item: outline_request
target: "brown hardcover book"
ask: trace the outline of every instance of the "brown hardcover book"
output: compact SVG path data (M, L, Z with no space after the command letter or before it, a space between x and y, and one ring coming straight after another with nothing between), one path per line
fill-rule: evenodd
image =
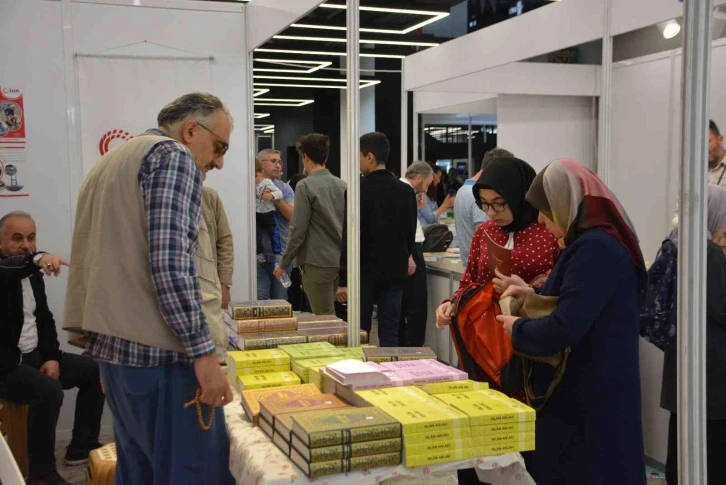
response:
M295 331L287 331L285 332L274 332L252 333L240 334L236 340L237 344L244 350L257 350L275 348L282 345L307 343L307 336Z
M299 332L307 336L308 342L324 342L326 341L336 346L348 346L348 326L343 327L298 330ZM360 332L360 344L368 344L368 335L366 331L362 330Z
M268 300L266 301L254 301L234 302L228 303L228 311L233 320L269 319L272 318L288 318L293 316L292 308L291 304L283 300Z
M435 353L432 349L425 347L365 347L363 350L366 361L379 362L389 362L424 359L438 359Z
M292 398L284 397L286 398L272 397L260 403L260 415L274 426L276 416L283 414L325 410L348 407L348 405L332 394L322 394L310 396L301 396Z
M347 326L347 323L341 319L333 315L322 315L322 316L311 314L302 314L297 316L298 320L298 328L301 329L324 328L340 326Z
M318 411L307 413L303 413L293 416L293 427L292 431L306 447L312 448L401 437L401 424L379 408L370 407L368 408L346 408L327 411Z
M488 256L487 265L493 274L495 270L499 270L504 275L510 276L512 271L512 251L494 242L489 235L485 232L486 237L485 240L487 246Z
M319 389L313 384L301 384L303 385L289 386L277 388L255 389L241 392L241 403L244 410L248 417L254 424L258 424L260 409L260 403L268 399L276 397L292 399L296 397L307 397L321 394Z
M287 318L260 319L242 320L235 321L237 326L236 330L238 334L268 332L291 331L297 330L297 320L294 316Z
M313 478L323 476L362 470L399 465L401 462L401 453L399 452L357 457L347 459L313 463L308 463L301 454L292 447L290 458L308 477Z
M301 440L293 434L292 437L291 446L308 462L312 463L346 459L356 457L397 452L402 452L402 438L392 438L381 440L370 441L317 448L309 448L304 445Z

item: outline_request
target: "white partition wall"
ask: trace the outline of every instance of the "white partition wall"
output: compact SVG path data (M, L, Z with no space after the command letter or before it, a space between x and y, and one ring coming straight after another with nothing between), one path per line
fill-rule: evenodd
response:
M130 0L86 2L31 0L3 0L0 4L0 38L4 45L16 47L0 50L0 86L20 88L24 91L27 135L27 158L23 183L29 196L14 198L0 197L0 214L15 210L24 210L34 215L37 223L39 248L66 256L70 254L72 221L82 164L80 157L69 158L70 143L80 143L81 120L67 117L76 113L79 107L67 103L66 79L74 82L73 54L78 53L92 54L103 51L142 57L152 55L171 55L212 57L210 90L227 104L235 118L235 128L223 173L211 173L207 183L218 190L227 210L236 242L245 240L249 228L247 219L234 214L246 214L248 207L246 187L253 185L247 169L247 155L246 58L244 10L241 5L182 1L178 2L144 1L142 7ZM60 331L67 280L65 275L46 282L50 308L56 317L62 349L69 350L64 332ZM236 259L234 297L247 298L247 246L236 243ZM58 426L59 439L70 438L76 394L69 392L66 397ZM143 77L127 87L126 96L143 89L144 81ZM155 127L155 118L139 120L144 126ZM73 44L67 43L64 51L64 32L72 35ZM110 412L105 412L103 425L110 426ZM158 99L158 109L172 99Z
M596 156L596 118L594 98L578 96L550 96L498 95L497 100L497 145L513 152L518 157L530 163L536 171L543 169L549 162L562 157L572 158L589 167L594 169Z

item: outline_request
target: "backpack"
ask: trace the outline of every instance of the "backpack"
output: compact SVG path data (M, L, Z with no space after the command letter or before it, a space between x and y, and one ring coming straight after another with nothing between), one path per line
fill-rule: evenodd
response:
M488 284L472 283L465 287L452 302L453 310L450 328L461 371L466 371L471 379L482 382L488 382L493 389L500 390L511 397L519 398L523 403L526 398L524 391L524 369L522 360L516 356L510 338L505 332L503 327L495 318L502 313L496 297L493 282Z
M640 335L655 346L664 351L673 344L676 338L677 318L677 284L678 250L676 245L670 239L666 239L662 244L655 261L648 271L648 279L640 310Z
M453 240L453 235L446 224L434 224L424 228L424 235L425 239L423 243L423 252L445 252L451 244Z

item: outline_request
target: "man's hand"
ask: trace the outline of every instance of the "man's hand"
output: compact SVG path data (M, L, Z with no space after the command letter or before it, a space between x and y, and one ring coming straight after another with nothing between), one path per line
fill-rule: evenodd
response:
M348 291L347 287L339 287L337 291L336 298L338 302L342 303L346 303L348 300Z
M274 270L273 273L273 275L278 281L282 275L285 271L281 266L277 266Z
M44 374L53 379L59 379L60 373L60 369L59 362L54 360L49 360L44 363L39 370L43 374Z
M227 378L217 360L215 354L211 354L198 358L194 362L195 375L202 391L201 396L201 402L210 406L221 407L226 405L232 402L233 398L231 390L229 386Z
M441 206L443 208L448 210L449 209L454 207L456 199L456 197L452 195L447 195L444 201Z
M61 266L69 266L68 261L58 256L53 255L49 254L44 254L38 262L39 267L44 271L46 275L50 276L51 275L58 276L61 271Z
M222 296L221 307L222 309L226 309L228 305L231 300L231 294L230 287L224 284L221 285Z
M505 290L499 298L502 299L511 296L515 298L522 304L528 295L536 293L533 288L526 286L519 286L513 285L508 287L506 291Z
M416 272L417 266L412 256L410 256L408 262L408 275L411 276Z
M262 192L261 198L262 200L268 202L270 202L274 200L274 197L270 190L266 190Z

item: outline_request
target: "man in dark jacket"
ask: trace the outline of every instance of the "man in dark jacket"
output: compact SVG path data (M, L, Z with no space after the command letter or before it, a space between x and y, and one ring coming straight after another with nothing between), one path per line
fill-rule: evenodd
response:
M104 400L97 363L90 358L61 352L54 319L48 306L41 269L48 274L60 274L60 265L68 263L57 257L37 252L35 223L28 213L12 212L0 218L0 282L0 322L0 398L29 405L28 426L28 453L30 465L28 484L43 484L62 485L67 483L57 472L54 453L56 427L65 389L78 388L72 441L66 451L65 462L70 465L79 465L87 462L89 452L101 446L98 441Z

